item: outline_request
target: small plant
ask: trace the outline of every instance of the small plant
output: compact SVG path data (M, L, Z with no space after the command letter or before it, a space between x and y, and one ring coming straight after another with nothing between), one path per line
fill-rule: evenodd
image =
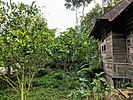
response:
M38 70L35 74L35 77L40 77L46 75L47 75L48 71L48 70L43 68L43 69Z
M78 89L73 90L69 96L73 97L74 99L74 100L78 99L87 100L102 100L106 98L108 96L109 86L108 86L106 81L104 77L103 76L104 72L102 72L98 74L96 72L95 77L96 78L93 78L91 83L89 83L88 79L84 78L79 78L80 82L80 85Z
M61 80L64 78L65 78L65 74L62 72L59 72L55 73L51 76L56 79Z
M105 73L103 72L102 72L98 74L96 72L96 75L91 84L91 88L94 100L103 100L108 94L109 88L106 81L104 77L101 76Z
M123 83L122 88L130 87L133 87L133 83L132 82L128 82L124 84Z

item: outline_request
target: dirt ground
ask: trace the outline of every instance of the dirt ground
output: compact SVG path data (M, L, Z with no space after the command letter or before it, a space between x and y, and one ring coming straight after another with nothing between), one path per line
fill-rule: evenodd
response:
M125 97L118 93L112 92L111 91L107 99L108 100L129 100L125 98Z
M108 97L107 100L133 100L133 88L130 89L120 89L122 91L121 93L120 91L114 92L113 91L109 93L109 95ZM119 90L119 89L118 90Z

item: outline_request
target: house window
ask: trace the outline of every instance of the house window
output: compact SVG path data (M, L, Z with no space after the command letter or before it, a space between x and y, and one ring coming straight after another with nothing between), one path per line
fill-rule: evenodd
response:
M128 48L129 48L133 47L133 37L131 37L127 39L126 44Z
M101 47L101 52L102 54L106 53L106 39L104 38L105 39L101 39L101 45L100 43Z
M127 48L127 58L129 63L133 63L133 37L131 36L130 35L127 39L127 44L126 42Z
M127 37L131 36L133 33L133 29L129 29L126 33Z
M103 49L104 47L104 51L106 51L106 46L104 44Z
M130 53L130 49L128 47L127 49L127 53Z
M131 46L131 43L129 38L127 41L127 46Z
M102 39L102 42L104 42L104 39Z
M101 50L104 51L103 47L103 45Z
M106 50L106 45L103 45L101 48L102 52L105 52Z

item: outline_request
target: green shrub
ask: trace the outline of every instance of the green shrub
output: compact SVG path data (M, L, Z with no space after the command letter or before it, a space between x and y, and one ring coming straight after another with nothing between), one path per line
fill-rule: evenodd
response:
M104 77L102 77L104 73L102 72L98 74L96 72L95 77L96 78L93 78L91 83L89 83L88 79L84 78L79 78L80 84L80 86L76 89L74 89L72 90L70 95L68 96L72 97L73 100L87 100L85 99L90 100L104 100L105 98L106 97L107 97L109 89L109 86L108 86L106 81Z
M133 87L133 83L132 82L128 82L124 84L123 83L122 88L130 87Z
M59 73L55 73L51 76L56 79L61 80L65 78L65 74L62 72L57 72Z
M40 70L36 72L35 77L40 77L45 75L48 74L48 70L46 69L40 69Z

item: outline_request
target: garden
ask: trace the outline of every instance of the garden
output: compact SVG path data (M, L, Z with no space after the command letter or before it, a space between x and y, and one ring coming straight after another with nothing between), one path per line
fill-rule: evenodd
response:
M56 36L57 30L48 28L46 19L42 15L41 11L37 5L33 2L29 5L22 3L17 4L11 1L10 2L0 1L0 66L9 69L5 72L0 72L0 100L103 100L107 99L110 90L111 90L117 93L115 89L106 82L98 50L98 45L97 40L95 40L93 36L89 36L92 29L96 19L101 13L101 9L100 5L96 5L88 14L81 19L80 25L77 25L74 27L69 28L65 31L59 33L59 36Z

